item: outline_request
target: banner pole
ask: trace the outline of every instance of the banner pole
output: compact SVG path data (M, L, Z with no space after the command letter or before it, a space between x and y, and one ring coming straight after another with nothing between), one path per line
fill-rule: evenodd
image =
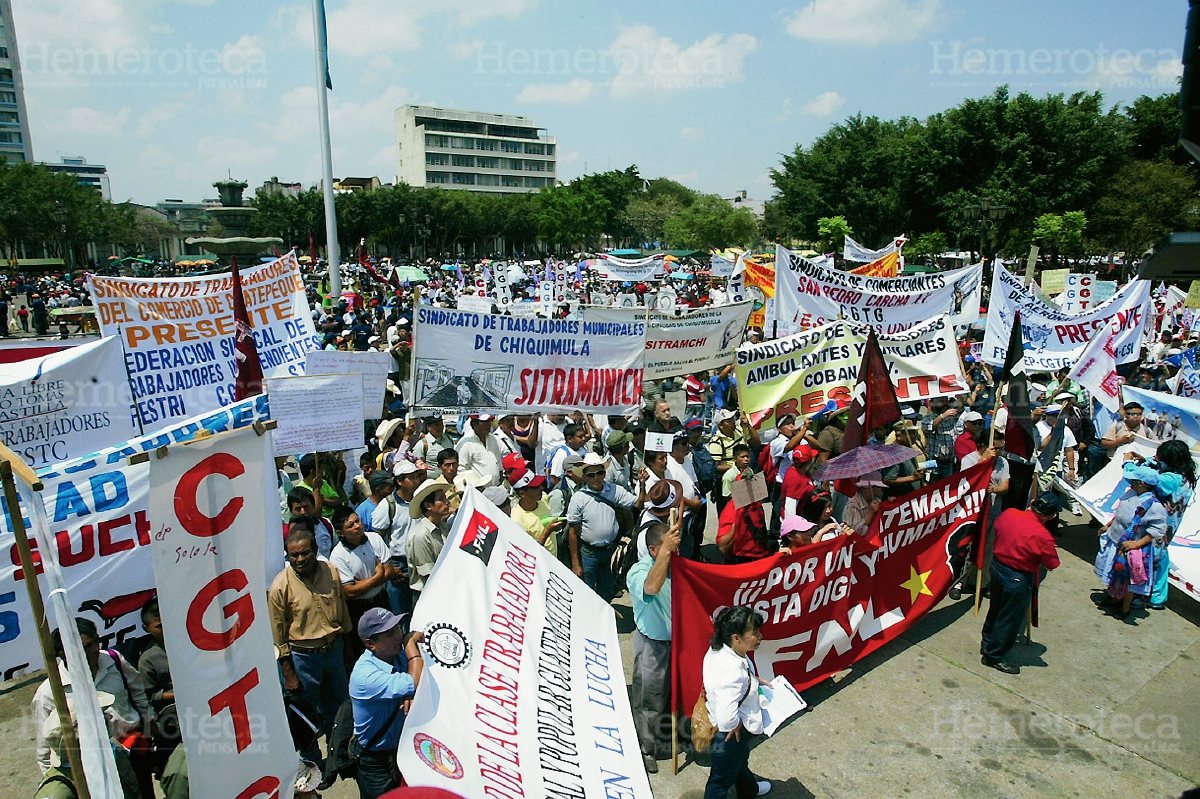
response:
M63 742L72 773L72 780L80 799L91 799L83 766L79 745L54 651L44 605L14 479L14 463L6 459L0 462L0 478L10 521L20 558L20 562L53 699L58 715ZM36 491L41 489L41 483L22 461L16 468L29 473L24 477Z
M990 426L989 441L989 448L993 448L994 444L996 428L995 422L1001 402L1002 393L998 383L996 391L991 418L992 422ZM982 594L982 570L977 570L975 581L974 604L974 615L978 616L980 611ZM987 521L986 516L983 521L983 529L979 538L980 546L986 548L987 544ZM990 501L996 501L994 496Z
M1032 630L1032 604L1027 608L1026 615L1026 628L1025 632L1027 645L1033 643L1031 636Z
M672 764L672 772L674 776L679 773L678 716L674 701L671 710ZM679 522L679 508L673 508L669 513L669 527L674 528ZM674 684L671 689L675 690Z

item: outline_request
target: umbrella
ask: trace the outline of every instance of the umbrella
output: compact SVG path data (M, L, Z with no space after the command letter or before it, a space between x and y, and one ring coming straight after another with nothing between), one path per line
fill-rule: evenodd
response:
M694 276L690 273L682 270L671 273L670 276L672 279L683 280L687 281L692 280Z
M417 282L425 282L429 280L428 276L420 269L414 266L408 265L395 266L395 275L398 280L412 283Z
M896 444L889 444L878 446L864 446L858 447L829 460L818 468L814 476L819 480L833 480L845 478L857 478L869 472L882 470L919 456L920 452L910 447Z

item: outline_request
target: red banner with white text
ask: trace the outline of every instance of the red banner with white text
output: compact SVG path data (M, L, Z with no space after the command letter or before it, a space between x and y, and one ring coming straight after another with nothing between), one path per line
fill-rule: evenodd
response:
M900 635L945 597L953 579L950 557L951 541L970 541L981 519L992 465L987 461L902 498L883 502L866 539L856 535L840 536L793 552L735 566L702 564L676 557L672 562L673 700L675 709L690 714L702 687L702 661L712 633L712 618L724 606L752 605L763 617L762 643L752 657L763 682L783 674L800 691L846 668Z

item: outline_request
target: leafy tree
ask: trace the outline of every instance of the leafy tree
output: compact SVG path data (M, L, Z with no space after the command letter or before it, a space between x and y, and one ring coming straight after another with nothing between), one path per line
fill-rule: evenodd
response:
M1115 250L1138 256L1168 233L1179 230L1195 230L1200 223L1200 199L1197 195L1193 168L1162 161L1154 162L1137 160L1126 164L1109 183L1106 192L1096 205L1096 228L1101 239L1111 244Z
M692 204L665 221L664 233L667 244L672 248L689 249L722 249L734 245L748 245L758 238L758 223L752 212L745 208L736 209L728 202L716 195L700 195Z
M1060 251L1072 255L1080 255L1082 250L1083 234L1087 224L1086 214L1080 211L1075 211L1062 214L1043 214L1036 219L1032 233L1033 239L1051 251L1053 263L1057 263Z
M950 246L945 234L939 230L919 235L905 246L904 251L905 255L914 259L926 259L948 251Z
M827 253L841 249L847 236L853 237L854 231L843 215L829 217L823 217L817 220L818 234L822 251Z

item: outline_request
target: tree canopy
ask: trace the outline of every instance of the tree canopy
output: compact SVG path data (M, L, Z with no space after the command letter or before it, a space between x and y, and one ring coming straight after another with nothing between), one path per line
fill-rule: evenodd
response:
M863 245L876 248L901 232L926 246L942 240L972 250L986 231L963 210L985 198L1005 208L1004 217L987 234L1002 253L1019 254L1047 233L1038 220L1077 212L1095 223L1080 229L1079 240L1052 244L1070 250L1141 252L1170 230L1193 225L1197 210L1197 168L1178 145L1179 117L1176 94L1140 98L1128 107L1106 108L1100 93L1059 94L1038 98L1002 87L986 97L971 100L921 121L906 117L892 121L858 115L832 127L809 147L797 146L771 174L779 195L768 204L763 233L777 239L799 238L815 242L825 237L819 220L841 216L854 226Z

